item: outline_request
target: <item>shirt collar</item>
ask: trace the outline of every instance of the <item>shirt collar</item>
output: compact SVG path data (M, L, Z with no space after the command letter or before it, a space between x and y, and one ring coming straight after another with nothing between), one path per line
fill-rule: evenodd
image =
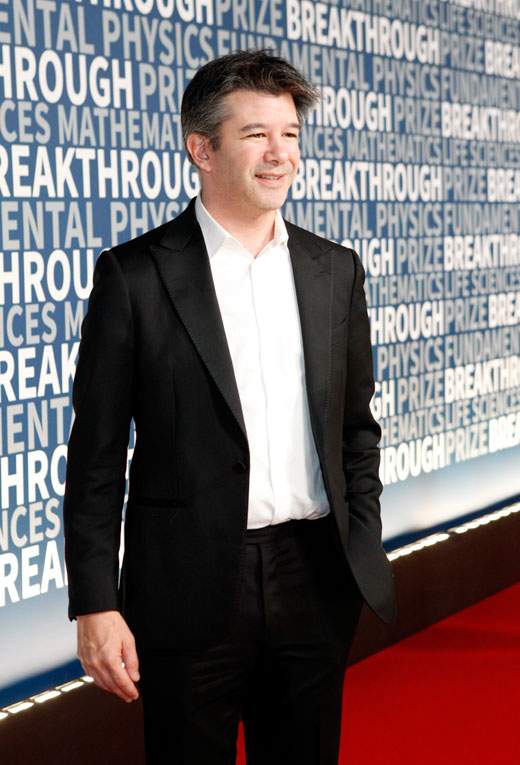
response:
M195 201L195 211L198 222L201 228L208 253L210 258L214 257L223 245L227 242L233 242L241 249L245 252L245 248L214 219L205 207L199 194ZM283 218L279 210L276 210L275 221L274 234L273 238L259 254L260 255L268 248L287 245L288 235Z

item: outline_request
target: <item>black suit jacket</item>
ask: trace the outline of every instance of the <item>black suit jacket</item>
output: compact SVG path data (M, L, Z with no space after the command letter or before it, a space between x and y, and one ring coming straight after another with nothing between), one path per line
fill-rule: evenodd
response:
M76 416L70 439L64 514L71 615L121 608L140 645L177 648L218 642L229 629L236 603L245 537L248 502L249 452L241 406L204 241L191 204L178 218L130 242L99 255L82 338L73 393ZM287 223L303 341L308 400L313 434L340 543L366 602L386 622L394 618L392 571L381 545L378 427L368 407L373 391L372 359L361 262L353 252ZM131 466L125 529L125 555L121 579L118 585L118 558L129 426L133 417L136 429L136 445Z

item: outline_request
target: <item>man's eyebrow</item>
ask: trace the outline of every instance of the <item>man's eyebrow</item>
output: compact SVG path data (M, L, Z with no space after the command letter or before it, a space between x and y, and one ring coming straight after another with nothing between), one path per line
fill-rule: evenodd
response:
M244 126L239 129L239 132L246 133L251 131L260 129L264 130L269 128L269 125L265 123L252 123ZM295 122L287 125L286 124L286 128L298 129L299 130L301 126L299 122Z

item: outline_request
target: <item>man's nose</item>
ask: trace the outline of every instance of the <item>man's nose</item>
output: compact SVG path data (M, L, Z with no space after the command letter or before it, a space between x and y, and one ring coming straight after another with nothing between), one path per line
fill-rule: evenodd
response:
M274 138L269 141L267 148L266 146L265 158L268 163L278 163L280 164L287 161L289 154L287 147L284 146L281 139Z

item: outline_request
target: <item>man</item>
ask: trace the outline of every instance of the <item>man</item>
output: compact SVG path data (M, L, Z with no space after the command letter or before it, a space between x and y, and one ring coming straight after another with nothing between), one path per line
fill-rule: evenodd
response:
M262 51L236 53L206 64L195 76L183 96L182 119L186 151L200 173L201 194L178 218L99 257L85 323L74 389L75 422L70 441L65 508L66 551L70 588L70 616L78 618L78 657L99 686L130 702L142 693L148 763L233 764L239 717L243 716L248 764L331 765L338 757L343 675L349 649L363 600L386 621L394 617L392 573L380 543L378 428L369 411L373 380L362 266L356 254L283 221L279 212L299 165L298 135L303 119L319 94L288 62ZM125 558L118 588L118 553L128 433L132 417L137 431L125 525Z

